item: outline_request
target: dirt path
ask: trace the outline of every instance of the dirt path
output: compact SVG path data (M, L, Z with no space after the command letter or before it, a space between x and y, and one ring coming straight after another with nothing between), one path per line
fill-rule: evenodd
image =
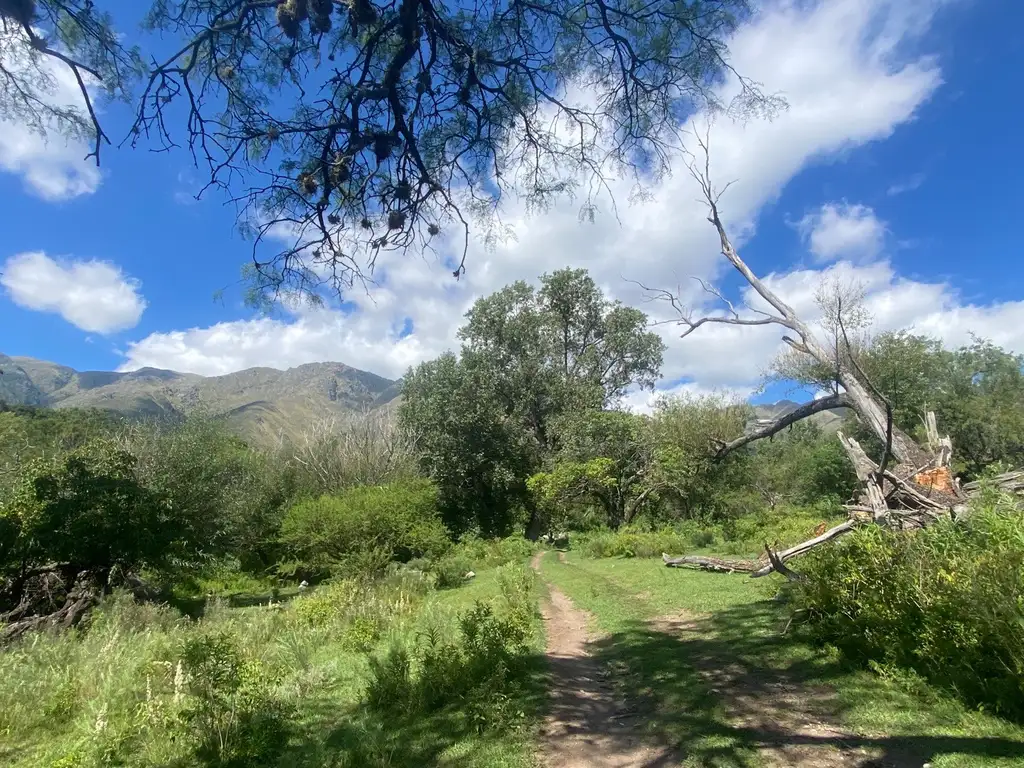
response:
M550 672L550 709L540 733L538 758L544 768L666 768L679 765L685 757L666 745L652 743L644 736L635 701L631 706L617 698L609 673L591 656L590 647L597 638L588 613L577 608L562 591L548 583L550 598L541 608L547 631L547 654ZM757 735L759 762L765 766L807 768L919 768L921 761L879 760L879 752L856 747L859 738L839 727L834 716L833 692L825 688L813 686L763 668L746 668L735 659L695 657L691 660L725 710L725 723L739 732ZM701 617L680 614L651 620L650 629L685 640L702 636L706 631ZM539 572L542 552L534 556L531 566ZM565 562L564 554L559 552L559 562Z
M678 764L667 748L643 743L637 724L628 707L614 696L614 690L603 669L591 657L588 646L595 636L591 628L589 615L576 607L563 592L549 584L550 599L542 608L547 634L547 654L551 678L550 709L540 732L539 747L540 764L548 768L659 768ZM532 568L539 570L541 553L533 557Z

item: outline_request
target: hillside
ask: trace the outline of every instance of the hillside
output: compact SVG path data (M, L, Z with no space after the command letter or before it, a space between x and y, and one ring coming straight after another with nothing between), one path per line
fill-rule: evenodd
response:
M310 363L283 371L271 368L253 368L221 376L209 377L151 368L128 372L82 371L29 357L10 357L0 353L0 400L12 405L48 406L58 408L101 408L132 417L177 418L195 409L226 418L235 430L247 436L292 430L319 415L373 408L395 400L401 383L339 363Z

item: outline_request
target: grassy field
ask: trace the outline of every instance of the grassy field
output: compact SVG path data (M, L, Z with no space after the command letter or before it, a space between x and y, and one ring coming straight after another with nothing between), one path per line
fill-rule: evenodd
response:
M755 766L763 763L765 753L799 755L801 748L829 746L858 765L874 757L873 765L920 766L927 762L936 768L987 766L1024 766L1024 730L995 718L971 711L913 680L845 668L834 654L813 650L799 640L798 628L786 628L786 610L770 597L776 585L742 576L665 568L651 559L589 559L567 552L563 562L551 552L541 562L542 575L593 616L601 635L594 652L642 713L642 727L652 741L677 744L687 766Z
M0 654L0 765L22 768L89 768L108 765L171 768L223 765L395 768L432 765L459 768L528 768L534 765L534 736L543 717L546 688L541 621L536 618L518 684L485 692L486 708L466 697L427 712L395 702L386 710L366 705L375 670L393 648L417 649L429 638L446 642L459 636L459 620L479 602L501 606L504 571L486 567L460 588L437 591L406 577L394 578L331 602L325 589L270 607L266 596L240 595L211 602L197 620L184 618L175 609L135 604L123 598L107 602L86 634L38 635ZM909 678L844 668L835 654L812 649L800 640L798 627L786 628L786 607L771 599L775 586L767 580L665 568L655 559L591 559L572 552L541 559L541 576L591 615L599 633L592 655L633 709L640 740L675 746L684 766L750 768L765 765L952 766L1024 766L1024 729L973 711ZM245 683L226 713L212 715L195 706L198 679L182 682L180 662L203 639L220 637L236 650ZM223 731L227 734L260 733L259 753L216 757L200 748L203 739ZM254 698L259 701L257 731L243 731L240 711ZM801 752L825 747L836 760L817 763ZM224 672L223 653L204 669L212 678Z
M500 603L497 570L492 567L456 590L418 590L414 584L389 584L359 595L346 610L324 616L312 602L300 609L303 600L268 608L266 596L253 607L232 608L224 601L212 603L198 622L185 619L172 609L137 605L121 599L105 606L87 635L40 635L0 654L0 765L22 768L69 768L110 765L178 767L214 765L347 766L458 766L462 768L524 768L532 763L531 728L543 692L540 680L540 631L533 637L536 677L509 696L506 728L488 729L467 707L451 706L429 713L402 714L401 705L385 713L364 705L372 658L382 658L390 647L412 648L427 634L446 641L458 635L458 617L479 602ZM240 724L238 712L199 718L201 733L190 727L186 712L189 695L178 664L188 643L198 638L226 636L241 654L244 670L261 669L260 685L244 687L245 696L265 695L268 710L287 712L287 726L265 738L277 739L254 757L220 758L204 754L196 737ZM206 667L211 677L223 673L224 663ZM242 707L246 699L239 695L229 708Z

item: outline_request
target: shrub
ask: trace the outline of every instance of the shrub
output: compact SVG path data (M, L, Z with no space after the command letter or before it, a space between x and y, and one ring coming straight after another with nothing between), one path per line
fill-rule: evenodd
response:
M907 668L956 693L970 703L1016 719L1024 718L1024 540L1024 519L1013 501L1001 499L980 507L964 521L943 520L919 532L898 533L873 527L858 531L833 546L809 555L802 568L810 579L796 590L794 606L809 613L811 630L818 641L830 643L858 662Z
M135 425L124 430L121 441L137 459L136 471L140 482L167 498L176 514L183 538L200 543L203 554L217 556L229 554L238 559L242 568L248 570L263 570L273 559L276 532L287 500L293 495L295 482L290 466L253 450L226 429L223 424L201 415L193 415L180 425L152 424Z
M139 484L135 476L135 458L112 441L103 439L91 441L63 456L35 459L26 464L10 496L0 502L0 576L47 563L73 563L79 570L94 569L108 570L116 566L132 568L144 563L157 563L170 556L175 545L180 543L178 526L165 499Z
M393 645L383 657L371 659L370 680L366 695L367 704L375 710L408 713L427 713L451 706L465 709L478 730L512 727L524 714L514 705L516 689L523 683L532 631L534 574L523 565L508 565L499 572L498 578L503 598L503 610L497 612L493 604L477 601L472 608L459 616L457 637L449 641L440 627L432 625L419 635L419 644L411 655L405 647Z
M385 486L352 488L336 496L325 496L300 502L289 509L282 523L279 540L294 560L283 569L321 578L335 572L352 570L364 573L379 573L390 560L405 561L421 557L435 558L443 554L451 545L438 514L435 489L425 481Z
M452 554L438 561L432 566L431 571L435 578L435 586L439 589L447 589L457 587L464 583L466 573L471 570L471 561L465 556L458 554Z
M257 661L244 658L228 635L222 633L190 637L181 646L181 660L185 671L189 698L181 713L181 718L196 742L199 756L225 764L250 765L263 763L278 755L285 745L288 733L288 713L286 707L273 694L274 677Z
M666 529L656 532L645 532L625 529L616 532L604 531L584 537L581 546L581 551L588 556L597 558L618 557L659 557L663 552L674 553L690 551L695 546L691 537L671 529Z

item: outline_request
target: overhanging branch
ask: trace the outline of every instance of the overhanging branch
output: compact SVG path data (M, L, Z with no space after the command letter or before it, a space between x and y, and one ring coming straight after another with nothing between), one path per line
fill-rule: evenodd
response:
M746 435L726 443L722 443L714 456L719 459L733 451L752 442L769 437L781 431L787 427L812 415L821 412L846 407L853 407L846 393L838 393L811 401L784 415L775 420L770 424L755 430Z

